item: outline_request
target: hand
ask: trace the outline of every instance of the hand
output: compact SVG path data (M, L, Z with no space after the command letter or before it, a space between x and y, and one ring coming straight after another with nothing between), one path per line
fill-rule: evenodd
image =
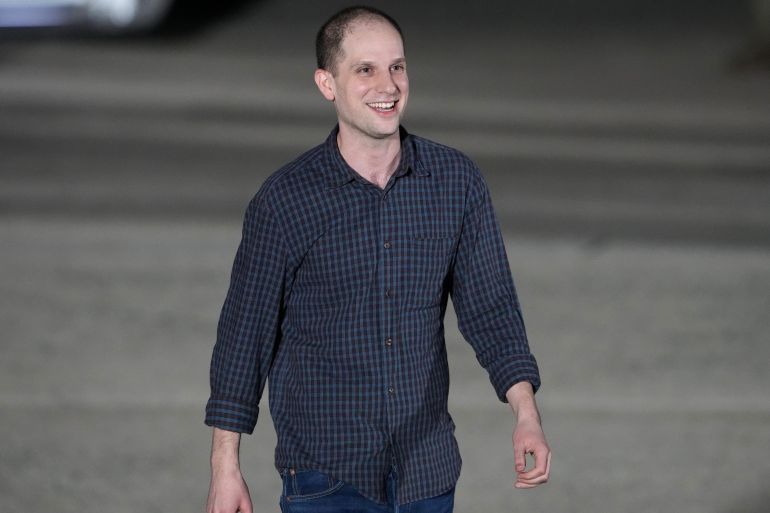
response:
M212 475L207 504L207 513L253 513L253 509L248 488L239 470L229 470L227 471L213 471Z
M517 479L514 486L521 489L533 488L548 481L550 472L551 451L547 443L539 421L534 418L520 418L513 434L513 442ZM526 470L526 453L534 456L535 464L530 470Z

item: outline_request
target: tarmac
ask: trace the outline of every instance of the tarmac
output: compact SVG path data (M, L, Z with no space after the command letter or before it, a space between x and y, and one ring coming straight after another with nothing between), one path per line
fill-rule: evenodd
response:
M492 191L533 350L544 378L538 400L553 455L551 483L529 492L513 489L512 413L498 401L483 369L458 331L451 307L446 316L446 337L451 373L450 406L463 459L455 512L598 512L761 513L769 511L770 363L770 75L729 71L729 58L745 41L738 15L702 19L692 25L579 20L551 26L535 15L511 23L518 29L463 27L472 45L460 45L448 15L431 25L428 11L406 19L412 90L407 126L411 131L462 148L479 163ZM304 39L318 20L317 6L296 12L278 2L260 2L240 17L187 40L50 40L5 42L0 49L0 299L0 441L0 512L203 512L208 488L210 429L203 424L209 360L246 202L265 178L283 162L322 139L334 123L332 111L311 88L312 52ZM242 466L257 512L277 512L281 481L272 464L275 436L265 397L255 433L242 439Z

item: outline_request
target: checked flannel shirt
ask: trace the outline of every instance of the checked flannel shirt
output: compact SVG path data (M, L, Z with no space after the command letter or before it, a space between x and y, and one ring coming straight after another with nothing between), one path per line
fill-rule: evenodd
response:
M227 296L221 314L210 369L211 396L206 407L206 424L231 431L251 433L257 421L259 400L269 375L269 406L277 434L275 468L317 469L354 486L366 497L384 504L386 477L392 464L398 466L400 504L440 494L457 484L461 460L447 403L449 380L443 321L450 294L462 336L470 343L501 401L512 384L526 380L539 388L539 372L529 347L502 237L486 183L475 164L462 153L401 131L401 164L383 189L369 182L347 165L338 150L336 126L326 141L268 177L248 206Z

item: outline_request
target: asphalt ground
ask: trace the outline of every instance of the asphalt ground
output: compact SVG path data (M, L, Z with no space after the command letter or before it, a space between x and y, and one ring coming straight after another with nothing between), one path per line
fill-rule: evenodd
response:
M538 491L512 490L511 412L499 402L469 347L460 337L450 308L446 331L452 378L450 404L464 461L457 497L457 511L612 511L755 512L766 511L770 409L767 393L767 318L770 275L767 250L621 243L603 244L508 238L509 258L523 302L530 340L542 368L544 385L539 395L545 427L554 451L553 481ZM210 430L202 422L207 389L207 365L240 226L226 222L15 219L0 222L3 246L0 280L4 357L0 362L0 438L0 510L5 511L200 511L205 501ZM266 407L254 435L243 439L243 465L258 511L277 511L278 476L271 465L275 437Z
M428 7L405 20L412 91L407 127L414 132L462 148L479 163L492 189L533 348L545 380L538 398L554 454L552 483L533 491L512 490L511 412L499 401L448 311L446 335L452 375L450 403L464 462L455 511L763 512L768 510L770 415L767 332L770 307L770 80L765 73L731 71L730 58L745 42L741 16L717 10L690 23L686 6L664 24L643 12L591 18L574 9L550 21L547 11L516 18L497 2L494 21L478 7L460 24L455 3L434 17ZM0 318L4 328L0 343L0 511L202 511L207 493L209 430L201 421L208 392L208 362L246 202L271 171L327 134L334 117L310 83L312 32L321 8L262 2L237 19L183 39L2 41L0 56ZM243 440L242 460L257 511L278 511L279 478L272 465L275 437L266 407L254 435Z

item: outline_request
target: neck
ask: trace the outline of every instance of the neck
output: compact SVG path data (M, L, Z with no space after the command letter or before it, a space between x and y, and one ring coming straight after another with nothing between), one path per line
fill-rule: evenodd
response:
M359 134L341 125L337 137L337 143L343 158L353 169L369 181L380 184L386 183L388 178L395 172L399 164L400 156L400 134L397 132L391 136L381 139L375 139Z

